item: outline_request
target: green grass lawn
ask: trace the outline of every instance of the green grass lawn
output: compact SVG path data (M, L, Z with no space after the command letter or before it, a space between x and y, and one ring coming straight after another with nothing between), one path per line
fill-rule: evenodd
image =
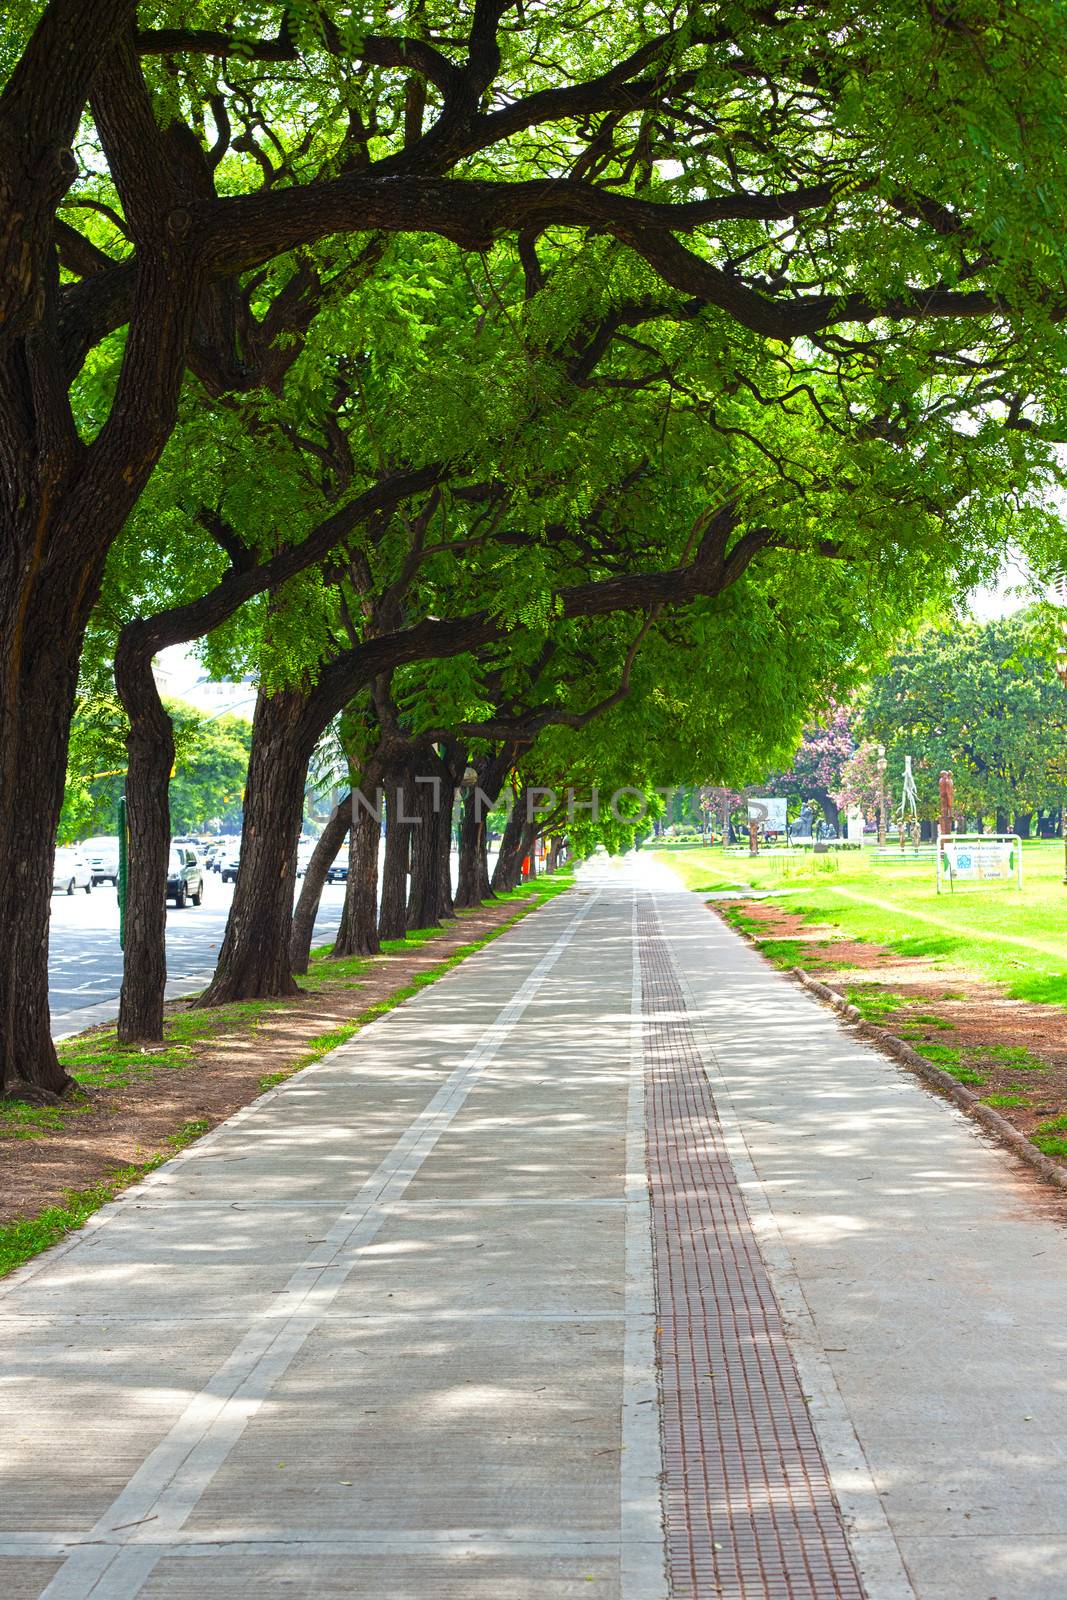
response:
M775 891L778 904L812 922L831 924L845 938L876 943L900 955L921 956L939 966L967 968L977 976L1003 985L1009 995L1022 1000L1067 1006L1067 888L1064 884L1064 853L1058 841L1033 841L1023 845L1023 890L1006 886L957 888L954 893L937 893L933 860L874 860L871 852L847 851L816 856L807 850L785 855L750 856L717 847L655 852L659 860L671 866L691 889L710 893L747 888Z

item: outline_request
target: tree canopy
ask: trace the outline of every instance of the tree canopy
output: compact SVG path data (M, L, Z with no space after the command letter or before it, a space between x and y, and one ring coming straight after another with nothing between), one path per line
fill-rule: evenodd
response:
M620 640L646 629L617 724L654 736L695 781L733 781L786 745L811 707L848 691L905 617L990 573L1009 536L1051 563L1060 532L1046 497L1060 476L1066 298L1062 89L1067 25L1055 0L1023 0L1005 16L978 0L948 6L654 3L629 11L583 0L343 5L327 0L14 1L0 24L0 507L6 538L0 554L0 853L24 866L0 896L16 979L0 974L2 1080L59 1081L44 1022L48 870L87 629L113 641L133 774L168 762L174 732L146 678L154 648L204 637L207 656L257 674L295 769L333 719L373 683L434 660L439 704L483 713L499 703L484 669L529 678L543 652L605 651L592 680L612 677ZM720 669L699 705L679 682L678 660L700 655Z

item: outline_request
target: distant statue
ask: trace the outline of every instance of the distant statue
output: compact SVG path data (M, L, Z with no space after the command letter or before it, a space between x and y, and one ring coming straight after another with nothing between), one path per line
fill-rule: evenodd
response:
M816 836L817 840L821 842L826 841L838 839L838 830L834 825L824 821L820 821L818 825Z
M810 803L805 801L802 806L800 816L788 829L788 838L793 839L811 838L812 834L814 815L814 809Z

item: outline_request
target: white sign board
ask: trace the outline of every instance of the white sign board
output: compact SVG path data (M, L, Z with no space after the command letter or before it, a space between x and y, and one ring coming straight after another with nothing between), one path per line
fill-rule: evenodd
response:
M764 831L785 834L787 826L787 802L785 798L752 798L747 801L749 822L754 821L761 826Z
M951 889L957 883L984 883L1007 882L1015 878L1017 887L1022 888L1021 839L1016 835L938 835L938 892L946 881Z

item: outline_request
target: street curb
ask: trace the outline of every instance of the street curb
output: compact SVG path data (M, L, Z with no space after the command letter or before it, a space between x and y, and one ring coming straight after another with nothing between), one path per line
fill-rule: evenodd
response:
M1047 1181L1067 1192L1067 1171L1037 1149L1031 1141L993 1108L986 1105L969 1089L887 1030L863 1018L859 1010L828 986L815 979L801 967L786 969L798 983L849 1021L860 1034L948 1098L967 1115L981 1124L999 1141L1030 1166Z

